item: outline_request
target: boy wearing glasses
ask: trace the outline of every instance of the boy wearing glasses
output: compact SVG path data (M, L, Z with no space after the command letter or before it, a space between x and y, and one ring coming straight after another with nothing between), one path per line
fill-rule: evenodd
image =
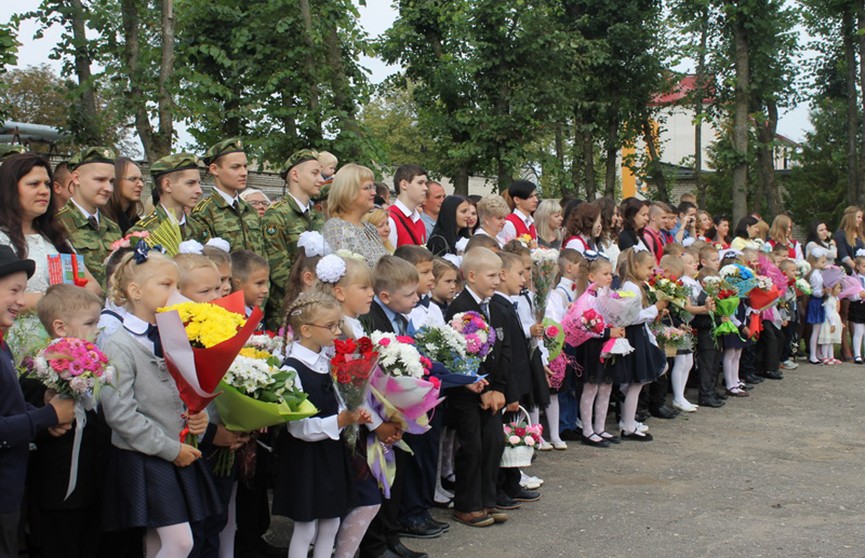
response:
M187 237L204 243L212 238L219 237L228 241L232 249L245 249L250 250L262 256L266 255L259 212L239 195L247 187L248 161L240 138L230 138L211 146L207 151L203 159L215 183L212 193L200 201L193 209L189 218Z

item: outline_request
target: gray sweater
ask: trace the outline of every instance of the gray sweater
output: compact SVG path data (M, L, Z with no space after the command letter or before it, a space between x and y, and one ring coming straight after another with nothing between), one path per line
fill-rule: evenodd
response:
M106 342L104 351L118 371L114 387L106 387L101 394L101 404L107 423L112 429L112 444L121 449L134 451L172 461L179 455L181 445L179 435L185 424L181 415L186 411L175 383L167 369L164 360L153 355L124 329L120 327Z

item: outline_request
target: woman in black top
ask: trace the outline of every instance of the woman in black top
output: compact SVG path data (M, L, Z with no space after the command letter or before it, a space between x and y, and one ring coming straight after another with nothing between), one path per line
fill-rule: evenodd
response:
M623 251L634 246L642 246L643 249L648 249L643 238L643 230L649 219L649 208L650 204L647 200L642 200L633 197L623 200L621 205L622 221L623 228L618 237L618 248Z
M472 207L470 201L461 196L447 196L442 204L438 218L426 246L435 256L442 256L446 254L457 254L456 243L462 237L467 237L470 214Z

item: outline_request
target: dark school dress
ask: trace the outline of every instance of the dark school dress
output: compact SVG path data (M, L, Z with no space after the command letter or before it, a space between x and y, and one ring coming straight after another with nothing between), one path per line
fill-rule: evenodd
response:
M721 336L722 344L725 349L743 349L752 345L753 343L750 338L744 338L741 333L735 334L725 334ZM746 323L746 308L744 302L740 302L735 314L735 316L742 324Z
M295 521L308 522L318 519L336 518L344 516L355 504L353 480L354 474L350 464L348 448L342 439L334 440L329 438L315 442L308 442L294 437L288 430L281 432L278 442L278 472L275 480L273 506L273 514L289 517ZM296 359L288 357L284 364L296 370L309 400L319 409L318 418L324 418L338 414L339 408L336 392L330 375L317 373Z
M614 366L607 361L603 362L600 359L604 343L609 339L610 329L605 327L603 337L590 339L581 344L577 349L578 361L583 369L577 373L577 381L581 383L598 384L608 384L613 382L614 378Z
M656 381L664 371L667 364L665 352L656 345L652 343L645 324L642 323L625 327L625 335L634 350L631 354L616 357L617 363L610 365L616 367L615 376L620 383L650 383Z

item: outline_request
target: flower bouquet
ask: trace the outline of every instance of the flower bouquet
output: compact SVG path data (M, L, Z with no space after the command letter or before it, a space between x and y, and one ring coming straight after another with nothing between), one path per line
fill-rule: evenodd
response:
M439 363L447 372L439 375L443 388L462 386L474 383L482 379L485 375L477 375L482 359L468 352L466 338L460 334L453 328L447 325L443 326L427 325L418 330L415 336L416 345L420 353L433 361L433 373L437 372L435 363Z
M757 285L756 278L752 270L746 266L738 263L734 263L721 268L719 273L721 278L741 297L745 297Z
M334 341L335 355L331 359L331 374L335 382L336 388L342 400L350 411L354 411L363 405L366 399L367 385L371 375L378 362L379 356L374 347L372 340L368 337L362 337L356 340L352 338ZM346 428L346 437L349 445L353 447L356 441L358 429L357 425L352 425Z
M564 344L565 335L563 325L548 318L544 318L542 322L543 330L543 343L548 352L548 358L551 360L556 358L562 351Z
M555 287L554 283L556 275L558 271L558 263L559 253L557 249L537 248L531 252L531 256L533 264L532 269L532 282L535 292L535 317L538 322L542 321L546 310L547 301L550 291Z
M691 292L686 288L681 279L675 275L666 273L662 271L656 271L648 280L650 296L654 301L665 300L683 309L688 300Z
M757 286L748 294L749 304L756 312L761 312L770 308L779 302L784 291L780 290L774 285L773 280L766 276L758 275L756 277Z
M503 433L505 441L505 447L500 464L501 468L516 468L530 466L535 447L541 442L543 431L542 424L532 424L528 412L520 406L520 413L516 419L510 421L503 425Z
M788 281L786 275L767 257L761 254L759 257L759 263L757 267L757 272L761 275L768 277L774 286L776 287L782 292L786 290Z
M811 295L811 288L810 284L806 279L802 278L797 278L793 285L797 292L797 295Z
M468 354L478 357L482 361L487 357L494 347L496 336L495 330L489 326L481 314L473 311L468 311L454 315L449 324L454 330L465 338L466 342L466 349Z
M607 290L599 292L596 302L597 309L602 316L608 327L625 327L634 323L637 319L642 308L642 301L630 291L624 290ZM605 360L609 357L617 355L627 355L635 350L626 337L607 339L601 351L601 359Z
M244 317L245 311L243 293L239 291L210 303L184 302L159 309L156 317L166 365L177 385L180 396L191 414L200 413L219 394L214 392L236 357L261 320L262 312L256 307L248 319ZM185 427L180 434L180 440L195 446L196 440Z
M653 322L650 327L651 331L655 336L658 343L664 350L668 358L675 357L680 349L688 351L693 349L693 337L690 328L686 326L676 327L657 322Z
M76 421L72 451L70 471L65 500L73 493L77 484L79 458L84 428L87 421L86 411L93 410L102 388L113 381L116 371L109 363L107 356L92 342L76 338L59 338L51 342L33 358L28 360L29 369L28 373L48 388L56 391L59 395L75 399L74 413Z
M385 421L399 423L401 431L413 434L421 434L430 430L428 412L444 400L439 398L440 383L437 378L428 376L433 363L418 352L413 339L385 332L376 331L371 334L373 345L379 354L379 366L375 368L369 381L367 402L370 409ZM367 463L373 476L377 479L385 497L390 497L390 491L396 472L395 457L390 447L378 442L375 434L371 432L367 440ZM403 440L394 445L411 454L411 449Z
M711 314L714 321L714 317L731 317L736 313L740 300L735 291L719 276L710 276L703 279L703 286L706 293L710 297L715 301L716 307L715 311ZM713 335L717 337L724 334L738 334L738 328L729 320L716 325L713 331Z

